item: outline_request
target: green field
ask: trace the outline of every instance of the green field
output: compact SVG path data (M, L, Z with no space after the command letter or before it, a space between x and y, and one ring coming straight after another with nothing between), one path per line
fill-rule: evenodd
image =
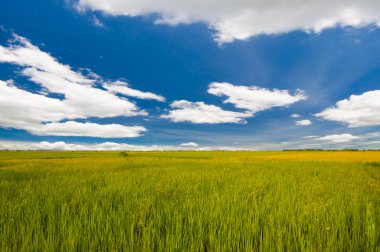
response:
M0 251L6 251L225 251L380 251L380 152L368 152L128 152L128 156L118 152L0 152Z

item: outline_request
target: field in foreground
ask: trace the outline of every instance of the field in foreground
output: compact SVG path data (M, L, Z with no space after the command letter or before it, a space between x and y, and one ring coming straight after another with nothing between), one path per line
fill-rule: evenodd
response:
M76 250L109 251L303 251L380 251L380 152L128 152L128 156L117 152L0 152L0 251L72 251Z

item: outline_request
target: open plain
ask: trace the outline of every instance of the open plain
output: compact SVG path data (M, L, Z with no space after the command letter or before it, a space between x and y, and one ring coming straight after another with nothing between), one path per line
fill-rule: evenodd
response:
M45 152L5 152L0 152L0 251L9 251L105 250L130 251L348 251L379 251L380 245L380 152L339 152L335 151L311 152L304 151L294 152Z

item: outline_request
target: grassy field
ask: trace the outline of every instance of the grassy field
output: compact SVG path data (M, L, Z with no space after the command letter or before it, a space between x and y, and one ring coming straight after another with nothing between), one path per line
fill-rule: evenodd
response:
M0 251L76 251L80 250L103 251L380 251L380 152L128 152L127 156L117 152L0 152Z

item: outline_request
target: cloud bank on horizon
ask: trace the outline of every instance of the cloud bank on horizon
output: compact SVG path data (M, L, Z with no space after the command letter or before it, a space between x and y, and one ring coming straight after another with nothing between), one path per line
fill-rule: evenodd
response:
M140 16L158 14L158 18L155 19L156 24L166 24L170 25L187 24L197 22L206 22L215 32L215 40L220 43L231 42L235 40L243 40L259 34L276 34L299 30L310 31L318 33L327 28L340 27L361 27L372 24L378 26L380 25L380 18L378 12L380 8L380 2L375 0L315 0L311 1L279 0L264 1L260 0L239 0L235 1L225 0L178 0L174 1L168 0L141 0L137 1L123 0L79 0L76 5L77 10L83 11L87 10L98 11L115 16Z
M261 143L260 145L252 146L213 146L201 145L194 142L188 142L175 145L136 145L123 143L109 142L96 143L92 144L86 143L79 144L75 143L67 143L63 141L55 142L41 141L43 142L0 141L0 150L41 150L64 151L190 151L253 151L266 150L301 149L332 149L355 148L368 149L369 147L380 143L380 133L371 133L357 136L349 134L338 134L328 135L320 137L316 136L309 136L304 138L307 139L302 141L284 142L280 144L268 143Z

